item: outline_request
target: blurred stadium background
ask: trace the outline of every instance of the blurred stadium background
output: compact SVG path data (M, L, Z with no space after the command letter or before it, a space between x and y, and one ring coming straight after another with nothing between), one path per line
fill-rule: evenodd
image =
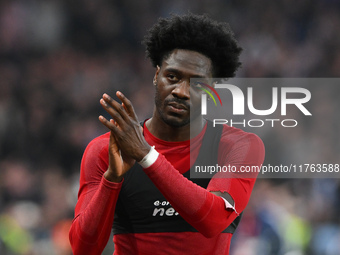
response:
M103 92L113 94L118 88L131 99L141 120L151 115L153 104L153 90L152 81L154 70L144 56L144 50L140 42L146 30L161 16L165 17L172 13L184 13L188 10L195 13L207 13L217 20L229 22L244 50L242 55L243 67L238 73L238 77L340 77L340 2L336 0L279 0L275 1L213 0L179 1L149 0L144 1L92 0L6 0L0 2L0 255L72 255L68 241L68 231L77 197L80 160L86 145L93 138L106 131L96 118L103 113L98 101ZM338 179L314 179L276 180L260 179L257 183L243 220L233 240L232 255L337 255L340 249L340 183ZM301 128L288 133L281 129L272 129L260 134L267 148L266 162L277 164L307 157L312 144L322 147L322 152L315 160L322 162L339 162L339 134L340 123L338 101L339 89L328 91L320 87L312 108L327 119L333 118L331 125L319 119L302 124ZM308 141L298 138L307 131L310 135ZM112 243L102 254L112 254Z

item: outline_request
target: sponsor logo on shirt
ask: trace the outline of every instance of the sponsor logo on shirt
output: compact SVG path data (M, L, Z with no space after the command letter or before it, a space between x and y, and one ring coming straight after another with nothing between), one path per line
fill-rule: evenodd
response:
M168 201L162 201L156 200L154 203L155 208L154 209L152 216L154 217L159 216L175 216L179 215L179 213L175 211L175 210L170 204Z

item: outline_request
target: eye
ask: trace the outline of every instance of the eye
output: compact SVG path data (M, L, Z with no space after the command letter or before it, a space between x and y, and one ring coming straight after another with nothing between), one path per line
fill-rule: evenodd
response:
M178 81L178 79L176 75L172 73L170 73L167 75L167 79L172 82L174 82Z

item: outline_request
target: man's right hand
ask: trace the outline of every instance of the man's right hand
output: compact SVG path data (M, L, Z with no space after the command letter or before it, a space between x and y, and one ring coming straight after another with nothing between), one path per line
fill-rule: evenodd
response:
M117 145L113 132L111 130L110 134L109 151L109 166L107 170L104 174L104 176L108 181L115 182L121 182L123 178L123 175L134 165L135 161L135 160L121 153Z

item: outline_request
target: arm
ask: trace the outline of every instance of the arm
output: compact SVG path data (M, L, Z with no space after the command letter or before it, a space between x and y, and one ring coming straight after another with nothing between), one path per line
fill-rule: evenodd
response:
M113 220L115 206L119 193L121 187L121 183L112 183L106 180L103 175L108 167L107 147L108 139L102 140L96 139L87 146L81 164L80 189L79 188L78 201L75 210L75 217L72 223L69 235L71 245L74 254L101 254L109 238Z
M71 245L74 254L101 254L106 245L110 235L114 216L115 207L122 184L122 179L125 172L129 170L134 163L133 160L121 154L117 146L114 136L110 132L110 141L103 139L103 136L92 141L86 149L82 161L81 166L80 187L78 197L78 201L75 210L75 217L72 224L69 235Z
M157 187L180 215L206 237L214 237L231 224L232 221L243 211L247 204L256 178L230 178L226 175L223 176L217 175L211 180L206 190L205 189L193 183L181 174L160 154L154 164L144 170ZM226 165L230 164L234 165L238 168L243 165L258 165L262 164L264 154L264 150L262 142L257 136L250 134L241 142L237 142L228 153L228 158L224 155L223 150L220 150L221 158L227 158L222 162ZM227 206L223 197L232 205L235 205L236 211L231 206Z

